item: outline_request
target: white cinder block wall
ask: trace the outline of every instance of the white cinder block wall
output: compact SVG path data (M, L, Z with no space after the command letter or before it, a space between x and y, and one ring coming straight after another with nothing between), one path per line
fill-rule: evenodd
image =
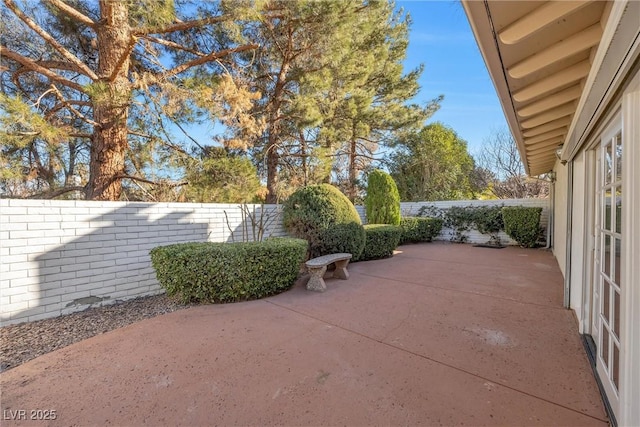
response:
M0 204L0 319L3 325L52 317L84 309L88 307L161 292L150 263L149 251L156 246L193 241L243 241L243 234L253 240L251 220L242 225L243 216L239 205L224 204L146 203L2 199ZM266 205L271 220L265 236L285 236L278 206ZM255 210L259 218L260 205L248 205Z
M539 199L532 198L528 199L518 199L484 200L450 201L424 202L401 202L401 212L403 216L416 216L422 206L433 206L439 209L447 209L454 206L512 206L541 207L542 211L540 225L546 230L548 225L549 211L549 203L548 199ZM490 236L481 234L478 230L473 229L466 233L468 243L485 243L489 240ZM444 226L440 234L435 240L451 241L454 231ZM514 245L518 243L511 239L503 231L498 234L503 244Z
M199 241L230 242L254 239L254 228L251 221L237 204L203 204L112 202L0 199L0 321L4 325L53 317L94 306L161 292L150 263L149 251L156 246L182 242ZM539 206L544 208L541 223L545 227L548 214L548 203L546 199L525 199L517 200L401 203L402 215L415 215L422 205L431 205L441 208L485 204ZM267 225L264 236L284 236L280 207L275 205L264 205L267 214L263 218ZM489 238L472 230L469 242L485 242ZM254 218L260 218L261 205L248 205ZM438 240L451 240L448 231L444 229ZM365 215L363 206L356 207L363 220Z

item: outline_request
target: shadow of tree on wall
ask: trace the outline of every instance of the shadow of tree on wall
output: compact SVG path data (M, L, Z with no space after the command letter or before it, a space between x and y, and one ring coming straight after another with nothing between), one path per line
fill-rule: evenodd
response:
M37 277L38 299L35 305L13 316L10 322L33 320L34 316L42 317L45 312L51 317L121 300L162 292L150 262L149 251L157 246L183 242L207 241L209 234L209 223L189 217L195 212L193 208L177 209L167 214L155 214L153 205L129 203L125 206L113 209L90 206L89 210L107 210L102 215L76 215L77 220L73 224L61 222L62 229L72 232L74 227L78 227L75 233L80 233L86 228L93 228L91 232L71 240L36 257L37 272L28 271Z

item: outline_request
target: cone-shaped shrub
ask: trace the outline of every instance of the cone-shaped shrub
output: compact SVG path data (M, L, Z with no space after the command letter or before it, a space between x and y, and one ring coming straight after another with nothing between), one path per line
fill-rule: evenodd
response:
M400 213L400 199L398 190L395 182L391 176L385 172L380 170L375 170L369 174L368 180L367 193L365 203L367 222L371 224L384 224L399 225L401 216Z
M349 199L335 187L328 184L306 186L293 193L284 203L283 216L283 223L288 232L296 237L306 239L309 243L310 256L314 257L332 253L338 253L342 252L351 253L355 259L359 257L364 247L365 238L359 214Z

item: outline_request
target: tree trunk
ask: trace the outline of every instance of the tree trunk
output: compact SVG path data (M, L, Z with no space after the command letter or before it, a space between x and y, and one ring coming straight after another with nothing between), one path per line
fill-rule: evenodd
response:
M353 202L355 201L357 193L356 189L357 175L357 167L356 163L357 159L357 143L356 139L354 135L350 142L349 158L348 171L348 178L349 180L347 194L348 198ZM354 133L355 135L355 124L354 126Z
M130 61L130 48L132 41L128 19L128 9L125 1L100 0L100 7L102 20L96 28L99 56L98 75L100 79L92 100L94 105L94 119L98 124L94 127L90 155L90 174L87 198L95 200L119 200L122 189L122 177L125 173L125 157L128 147L128 129L127 125L128 107L132 91L128 77Z
M279 162L279 155L277 149L277 143L276 126L269 125L269 132L267 150L267 188L268 192L266 198L266 204L273 204L277 203L278 166Z
M266 197L266 203L271 204L277 203L278 199L277 189L278 179L279 154L278 149L281 108L283 94L286 81L286 76L289 66L287 59L285 58L278 74L274 90L273 101L269 117L268 128L267 159L267 187L268 193Z
M307 154L307 149L306 151L307 146L304 134L301 130L299 133L300 140L301 160L301 165L303 180L303 185L306 186L308 185L308 177Z

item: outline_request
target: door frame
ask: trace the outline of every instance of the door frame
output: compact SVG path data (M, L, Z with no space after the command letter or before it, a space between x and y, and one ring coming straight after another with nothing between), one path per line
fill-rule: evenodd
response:
M623 242L627 240L626 231L620 223L620 232L615 232L618 228L616 209L616 194L613 190L617 181L617 167L624 161L626 141L622 132L623 126L621 113L618 111L603 131L599 134L596 150L596 176L593 211L595 241L592 264L591 291L594 296L590 309L591 315L591 335L596 345L595 360L595 367L610 406L616 419L620 417L620 381L623 370L621 365L622 353L626 346L621 332L622 314L615 312L615 294L619 295L619 311L624 305L624 295L622 291L628 284L624 282L624 277L618 272L618 284L615 279L616 265L614 259L619 235L620 251L623 249ZM605 162L609 153L611 165L609 182L604 184ZM622 157L619 165L616 159L616 141L619 136L622 147ZM606 191L604 187L611 188L609 206L605 203L606 199L600 191ZM623 192L625 188L624 178L621 173L619 180ZM606 253L605 242L608 235L610 251ZM602 311L609 314L605 322L601 318ZM620 267L626 254L620 252ZM618 316L618 331L615 330L615 316ZM625 198L621 191L620 196L624 207ZM605 339L608 341L602 347L598 344ZM614 354L617 346L618 352L617 363ZM601 350L605 350L606 354L601 358ZM606 269L607 261L609 266L609 272L605 273ZM608 208L609 222L605 219ZM599 299L595 300L596 290ZM619 286L620 292L614 291ZM608 227L602 223L609 223ZM604 308L606 302L609 306ZM617 384L613 383L617 378Z

